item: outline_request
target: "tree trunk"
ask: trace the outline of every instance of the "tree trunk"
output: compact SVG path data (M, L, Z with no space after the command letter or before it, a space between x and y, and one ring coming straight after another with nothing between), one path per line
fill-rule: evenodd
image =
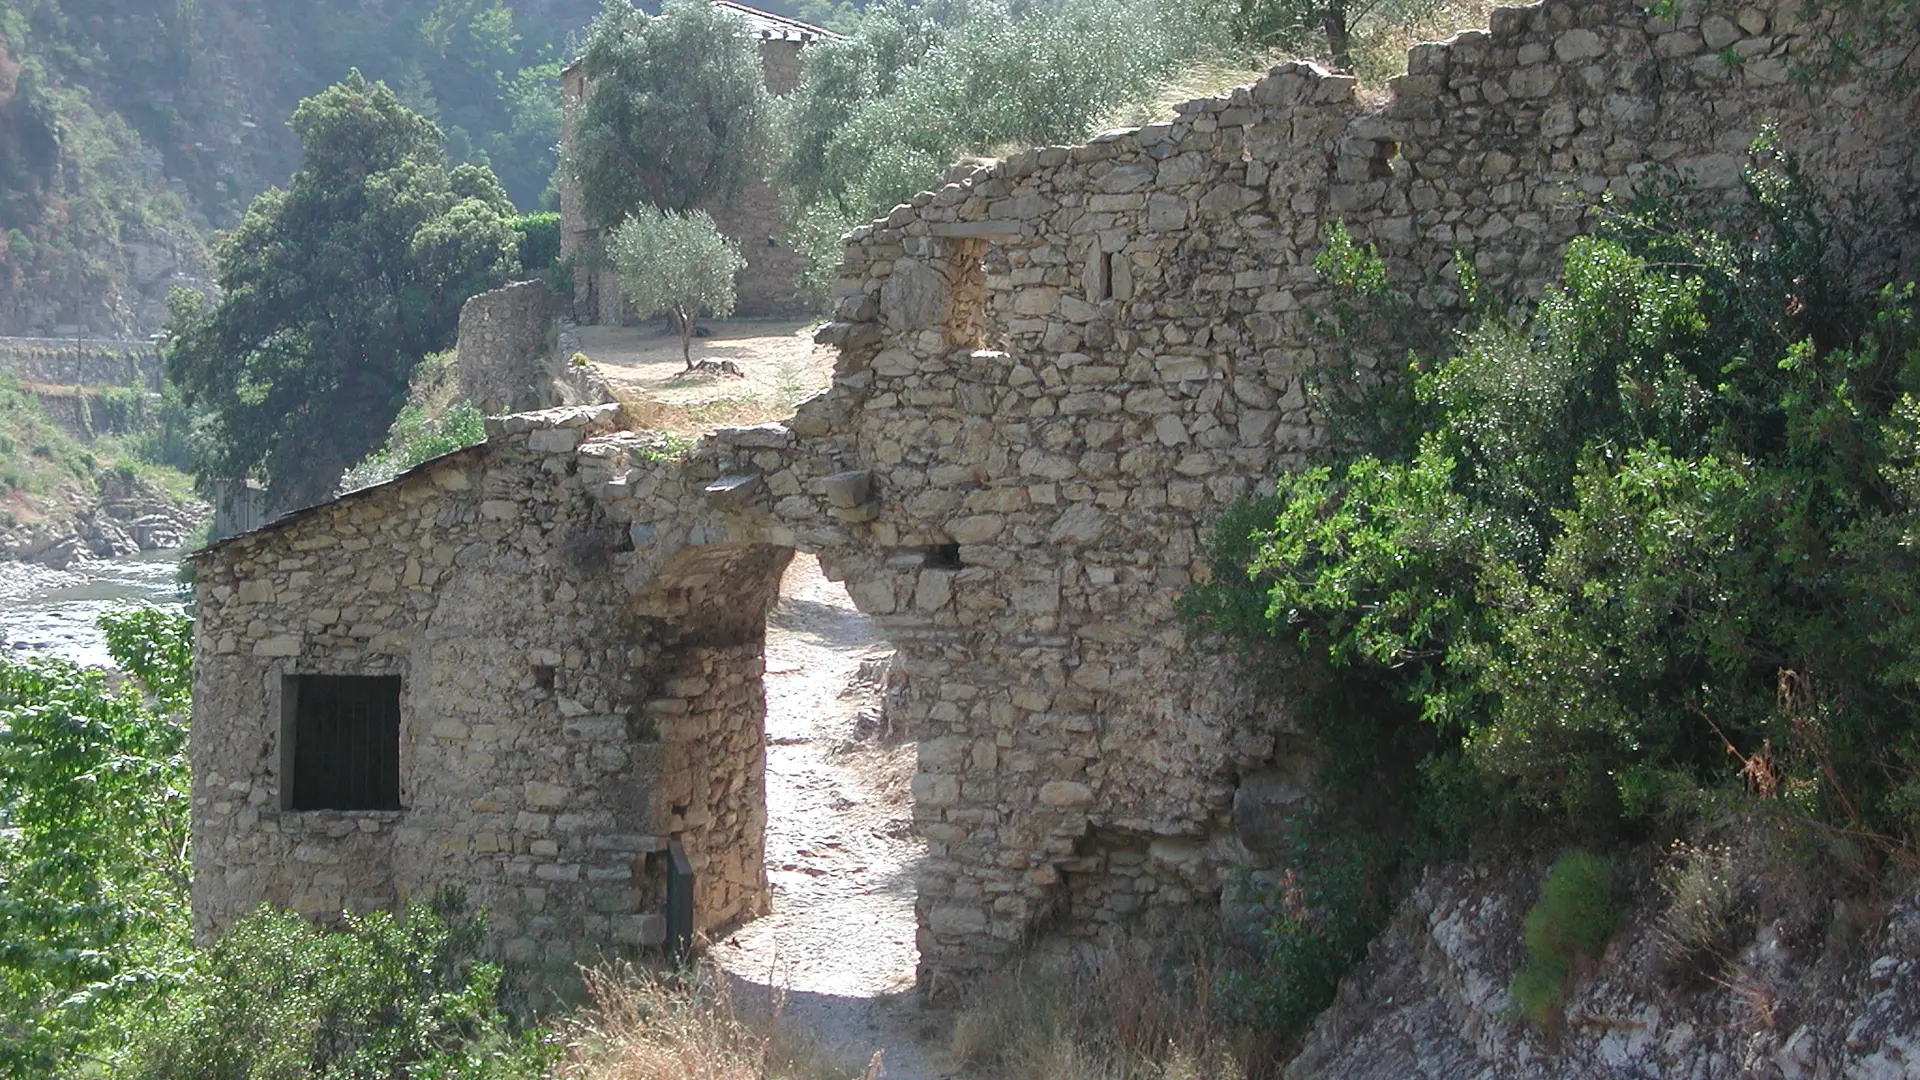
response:
M1346 0L1328 0L1321 13L1323 27L1327 41L1331 61L1335 68L1344 72L1351 72L1353 65L1351 50L1350 28L1348 20Z
M694 325L692 316L684 309L677 309L675 311L682 348L685 370L691 371L694 365L690 355L690 346L693 334Z

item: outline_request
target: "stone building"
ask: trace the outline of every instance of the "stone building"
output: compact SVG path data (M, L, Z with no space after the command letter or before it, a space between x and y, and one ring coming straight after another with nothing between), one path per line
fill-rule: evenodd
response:
M1186 635L1175 609L1183 588L1207 572L1206 537L1218 513L1303 461L1322 437L1303 379L1344 351L1315 328L1327 291L1312 263L1330 219L1377 245L1416 322L1436 338L1465 315L1455 259L1467 258L1497 296L1540 292L1598 196L1665 168L1691 175L1706 199L1738 199L1743 148L1770 124L1842 218L1871 231L1873 256L1910 274L1920 262L1920 99L1865 73L1806 88L1788 78L1809 43L1786 0L1649 15L1633 0L1494 9L1490 29L1415 48L1388 101L1363 104L1350 78L1291 63L1224 97L1183 104L1172 121L954 170L949 182L851 234L825 342L840 350L832 386L781 424L719 431L681 453L628 426L612 405L494 418L488 442L200 555L194 733L195 921L209 935L262 899L322 915L460 881L493 909L509 955L553 961L657 936L659 849L677 839L698 866L702 921L715 926L763 906L759 653L763 622L788 551L812 551L899 650L900 717L918 740L914 822L929 845L916 887L923 977L990 966L1037 932L1080 932L1154 908L1230 902L1234 868L1271 866L1274 830L1307 770L1283 707L1247 697ZM393 763L363 809L305 809L306 702L351 693L380 702L376 732ZM1920 63L1909 29L1886 45L1891 62Z
M781 238L791 223L778 195L765 180L756 179L731 198L713 200L698 207L710 214L721 232L738 243L745 265L738 275L735 315L746 317L807 314L810 304L799 294L798 281L805 264L805 255ZM562 223L562 256L584 260L575 269L574 308L577 319L591 324L619 324L629 317L617 275L610 267L591 265L588 256L598 250L604 231L585 220L576 191L563 169L558 178ZM716 6L736 15L759 50L767 90L781 97L796 89L801 75L800 49L811 43L839 37L831 31L726 0L710 0ZM577 62L563 70L563 145L570 139L574 113L587 96L584 68Z

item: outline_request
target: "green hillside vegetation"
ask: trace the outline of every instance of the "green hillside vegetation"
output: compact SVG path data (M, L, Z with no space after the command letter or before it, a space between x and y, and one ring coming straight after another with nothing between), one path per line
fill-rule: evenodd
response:
M49 418L39 399L46 387L29 392L9 373L0 372L0 527L35 523L52 516L66 515L90 503L99 492L103 478L137 476L180 498L191 497L194 483L186 471L192 463L186 415L177 402L136 390L110 389L88 393L96 416L113 419L112 430L87 441L77 437Z

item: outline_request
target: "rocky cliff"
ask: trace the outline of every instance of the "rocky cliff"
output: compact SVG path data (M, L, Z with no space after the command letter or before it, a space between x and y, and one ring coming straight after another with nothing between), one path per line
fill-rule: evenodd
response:
M1509 987L1522 959L1522 923L1541 883L1543 860L1491 860L1430 869L1316 1025L1286 1077L1367 1080L1499 1078L1517 1080L1583 1080L1594 1077L1903 1080L1920 1077L1920 889L1909 874L1866 880L1804 862L1727 854L1717 904L1725 921L1713 940L1694 941L1679 927L1673 861L1642 855L1624 928L1598 961L1575 973L1555 1024L1545 1031L1522 1021Z

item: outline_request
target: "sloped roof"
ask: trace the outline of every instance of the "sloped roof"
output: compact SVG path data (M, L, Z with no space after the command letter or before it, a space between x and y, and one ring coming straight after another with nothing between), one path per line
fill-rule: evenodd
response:
M803 43L839 39L841 35L817 26L754 8L729 0L710 0L714 6L737 14L745 21L751 34L758 39L794 41Z

